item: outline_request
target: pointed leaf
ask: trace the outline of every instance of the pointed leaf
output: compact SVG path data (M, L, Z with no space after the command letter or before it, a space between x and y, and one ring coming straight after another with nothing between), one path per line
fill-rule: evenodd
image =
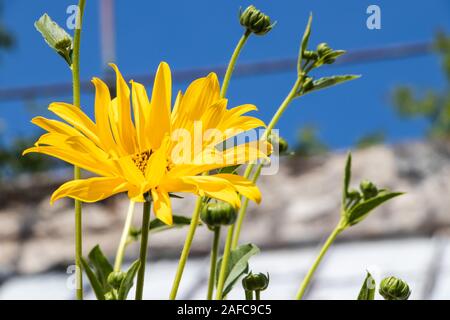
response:
M359 78L360 78L360 75L334 75L336 76L324 77L314 81L313 84L312 88L306 91L305 93L309 93L315 91L321 90L327 88L340 84Z
M150 222L150 233L155 233L170 229L179 228L190 225L191 221L191 218L183 216L175 215L173 215L173 223L172 225L168 225L158 219L155 219ZM201 223L198 224L201 225Z
M351 179L351 174L352 156L350 151L347 156L346 165L345 167L344 180L342 195L343 199L342 200L342 204L344 207L347 198L348 192L349 187Z
M357 205L351 209L346 214L346 218L349 225L354 225L358 223L364 219L372 210L379 206L383 203L395 197L405 194L401 192L396 192L382 191L375 197L362 202Z
M229 262L226 269L223 296L226 296L232 289L234 285L239 279L243 274L248 272L248 261L250 257L260 252L260 249L256 245L252 244L246 244L238 247L230 252ZM219 278L220 269L221 269L222 258L220 258L217 263L216 286Z
M376 285L375 281L369 272L367 272L367 275L365 279L361 289L358 296L357 300L374 300Z
M232 174L236 174L237 169L241 166L239 165L232 165L234 166L230 166L222 168L219 170L218 171L219 174L223 174L225 173Z
M97 278L106 292L110 290L110 287L107 282L107 278L109 274L113 271L113 267L103 253L98 244L90 252L88 256L90 261L94 267L97 277Z
M305 29L304 33L300 47L297 64L297 71L299 76L301 75L302 71L302 67L301 65L303 58L304 53L307 48L311 32L311 28L313 16L310 14L307 25Z
M92 288L98 300L105 300L105 292L102 285L94 272L90 267L87 261L82 257L81 260L82 265L85 272L88 278Z
M121 284L118 291L118 300L126 300L128 294L133 285L134 278L140 266L140 261L136 260L130 267L127 271L125 276L121 283Z

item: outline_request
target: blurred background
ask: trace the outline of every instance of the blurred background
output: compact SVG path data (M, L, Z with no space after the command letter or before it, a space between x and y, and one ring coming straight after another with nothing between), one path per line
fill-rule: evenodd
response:
M222 76L233 49L243 31L237 20L239 8L253 4L277 21L276 27L264 37L252 36L240 57L229 91L230 106L251 102L259 107L258 115L268 122L296 79L295 66L298 47L309 13L313 11L314 19L310 47L326 41L332 48L348 50L348 54L332 66L322 68L316 75L362 74L359 80L306 96L293 102L279 123L280 134L288 140L292 155L281 158L281 170L276 176L264 176L260 182L264 200L260 206L251 206L241 241L256 243L263 251L250 262L253 272L270 272L271 284L264 298L284 299L293 297L320 244L339 218L340 183L347 149L354 151L354 183L366 178L391 189L405 191L406 195L377 210L365 221L342 235L326 257L307 295L311 299L355 299L368 269L379 282L384 275L395 275L409 281L415 299L444 299L450 297L450 92L450 3L445 0L426 2L349 0L335 5L325 1L214 1L149 1L95 0L87 3L81 48L82 106L91 115L93 111L93 89L89 80L94 76L109 79L111 75L106 63L117 63L125 77L150 85L158 63L163 60L169 63L174 74L175 90L184 90L189 81L213 71ZM71 169L62 163L40 155L20 156L23 149L32 144L41 132L29 122L36 115L50 116L46 107L53 101L71 101L71 74L64 61L50 50L32 24L45 12L65 28L74 1L0 1L0 299L73 299L76 293L71 289L73 249L73 217L70 199L49 206L49 195L60 184L70 178ZM86 205L84 210L85 254L97 243L112 258L119 240L127 202L121 195L97 204ZM180 229L152 235L150 241L150 259L145 298L167 298L186 230ZM206 229L199 229L180 292L180 298L195 299L205 297L207 280L203 271L208 265L208 253L211 235ZM381 29L369 29L367 8L375 3L381 9ZM172 201L177 214L189 215L192 209L192 199ZM133 244L126 253L129 262L135 259L139 249ZM243 298L243 292L237 287L230 298Z

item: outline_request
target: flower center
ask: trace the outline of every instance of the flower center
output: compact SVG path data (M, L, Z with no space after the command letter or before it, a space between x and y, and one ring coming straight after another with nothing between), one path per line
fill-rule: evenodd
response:
M144 151L146 152L137 153L131 157L137 167L141 172L145 174L146 169L148 162L149 159L152 153L151 151Z

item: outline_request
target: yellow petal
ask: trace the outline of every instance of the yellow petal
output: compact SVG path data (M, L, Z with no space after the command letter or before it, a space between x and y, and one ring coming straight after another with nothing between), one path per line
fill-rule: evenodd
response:
M137 147L136 142L136 131L133 124L131 115L130 96L130 90L127 84L123 78L118 68L115 64L109 64L114 70L116 74L117 107L117 121L115 124L117 125L117 129L122 147L125 150L130 154L135 152Z
M145 175L147 182L147 188L153 188L157 186L160 182L165 174L167 169L167 152L168 138L166 138L161 145L161 147L153 153L148 161L146 168Z
M104 163L96 159L93 159L85 154L81 155L77 153L72 150L63 149L58 147L52 146L40 146L26 149L23 153L23 155L30 153L39 153L46 154L53 157L60 159L73 165L100 175L105 176L111 176L111 168Z
M241 176L232 174L217 174L212 176L214 177L223 178L230 182L235 188L238 192L247 198L254 201L259 204L261 201L261 194L257 186L249 180Z
M70 136L82 135L79 131L65 123L61 122L57 120L47 119L43 117L34 117L31 122L36 125L45 130L51 133L57 133L65 135Z
M95 117L98 136L104 149L118 156L116 150L116 144L113 138L112 133L110 128L109 115L109 110L111 103L111 99L109 90L106 84L101 80L97 78L93 78L92 82L94 85L96 90L95 99Z
M54 192L51 198L51 203L55 202L55 201L64 197L68 197L87 202L97 202L113 195L127 190L127 183L123 178L117 177L97 177L81 180L73 180L64 184Z
M145 131L150 111L150 104L145 87L141 84L133 81L131 81L132 87L132 100L134 115L135 124L137 133L137 139L140 152L150 149L149 140L149 135Z
M167 63L161 61L156 74L152 93L149 119L149 123L147 124L146 133L149 136L151 149L155 150L159 148L162 141L165 135L170 133L171 128L170 121L171 117L170 113L171 105L171 74L170 69Z
M186 183L194 185L197 187L197 193L202 196L206 196L227 202L237 208L240 207L240 200L238 195L235 189L230 182L225 179L209 176L189 176L185 177L182 177L181 180Z
M151 189L151 193L153 201L153 209L156 217L163 222L168 225L172 225L173 222L171 204L169 194L163 190L159 189Z
M100 141L97 135L97 130L95 125L89 117L81 111L81 109L77 107L70 104L58 102L58 103L51 103L48 109L70 124L76 128L98 145L100 145Z

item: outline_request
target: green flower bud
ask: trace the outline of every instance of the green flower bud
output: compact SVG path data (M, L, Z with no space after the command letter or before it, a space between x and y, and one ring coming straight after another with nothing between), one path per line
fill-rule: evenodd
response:
M329 47L327 43L320 43L317 47L317 52L318 54L321 58L325 56L333 51L333 49Z
M288 142L283 138L275 134L271 134L269 137L268 141L273 145L273 144L278 145L280 155L286 153L289 147Z
M312 77L306 77L306 80L305 78L302 88L304 93L305 92L306 92L312 89L313 89L314 85L314 81Z
M115 270L108 275L107 280L108 284L115 289L118 289L120 286L125 276L125 273L120 271L116 272Z
M270 17L254 7L253 5L248 6L243 12L241 10L239 19L241 25L247 29L248 31L257 35L263 35L269 32L273 28L274 24L271 23Z
M269 276L268 274L266 275L262 273L254 274L250 272L247 276L243 278L242 282L243 288L247 291L261 291L266 290L269 284Z
M117 298L114 292L110 291L111 292L107 292L105 295L105 300L117 300Z
M303 54L303 58L309 60L317 60L319 56L318 56L317 52L313 51L306 50Z
M236 221L237 215L235 208L227 202L211 202L203 206L200 217L203 222L212 228L217 227L223 225L231 225Z
M366 200L374 197L377 196L379 191L375 185L371 182L367 180L363 180L360 184L360 188L362 192L364 200Z
M380 286L379 293L383 296L385 300L407 300L411 294L411 290L406 282L398 278L392 276L386 278L381 281Z
M352 207L360 202L362 198L362 196L360 192L354 189L352 190L350 190L347 195L347 202L346 207L348 208Z

